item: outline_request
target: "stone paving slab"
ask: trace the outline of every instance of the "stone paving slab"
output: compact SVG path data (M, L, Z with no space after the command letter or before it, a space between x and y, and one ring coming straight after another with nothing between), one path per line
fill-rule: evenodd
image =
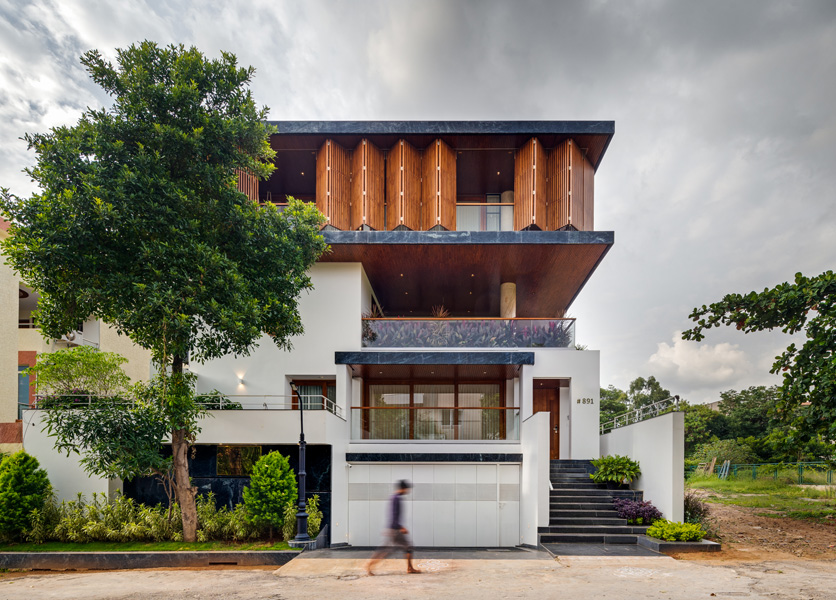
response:
M619 544L612 545L600 544L561 544L543 544L543 546L551 555L559 558L565 556L603 556L620 557L631 556L662 557L664 555L651 549L639 545Z

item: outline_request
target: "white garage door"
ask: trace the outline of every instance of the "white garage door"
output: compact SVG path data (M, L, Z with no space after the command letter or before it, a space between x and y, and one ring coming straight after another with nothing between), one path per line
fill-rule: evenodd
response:
M393 492L394 482L405 478L413 484L413 489L404 499L404 524L410 531L414 545L444 547L480 547L513 546L520 544L520 466L516 464L355 464L349 464L349 543L353 546L375 546L380 543L388 514L388 500Z

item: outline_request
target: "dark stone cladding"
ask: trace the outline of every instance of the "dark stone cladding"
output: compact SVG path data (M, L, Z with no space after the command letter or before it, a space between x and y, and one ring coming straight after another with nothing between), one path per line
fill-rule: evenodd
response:
M347 244L388 245L466 245L594 245L603 244L614 245L614 232L610 231L503 231L499 232L445 231L335 231L322 231L327 243L332 245Z
M396 462L400 463L427 462L473 462L496 463L523 463L523 455L518 453L373 453L347 452L346 457L346 462Z
M519 134L544 135L548 134L567 135L615 135L615 121L269 121L268 123L277 127L279 135L380 135L384 134L403 135L515 135Z
M444 352L420 352L404 351L386 352L366 351L344 352L336 351L335 356L335 364L365 365L513 365L534 365L534 352L509 352L505 351L465 352L454 351Z
M183 568L206 567L217 565L258 566L272 566L283 565L299 555L299 551L178 551L156 552L6 552L0 553L0 568L6 568L50 570L89 569L102 570L158 568Z

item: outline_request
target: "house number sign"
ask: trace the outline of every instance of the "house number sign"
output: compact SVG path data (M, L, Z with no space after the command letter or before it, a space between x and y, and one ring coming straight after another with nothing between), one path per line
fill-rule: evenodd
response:
M591 405L595 403L593 398L578 398L577 400L577 404L587 404Z

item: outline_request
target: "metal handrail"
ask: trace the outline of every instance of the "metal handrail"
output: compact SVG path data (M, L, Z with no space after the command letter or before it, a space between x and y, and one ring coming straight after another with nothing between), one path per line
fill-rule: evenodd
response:
M217 409L209 408L205 410L299 410L293 407L301 398L303 402L305 410L318 410L318 406L322 406L326 411L344 420L342 408L329 398L321 395L301 395L297 396L277 395L235 395L213 394L195 394L200 401L195 404L202 407L213 406L221 406ZM107 398L115 400L120 400L127 405L134 405L134 399L117 395L67 394L43 394L35 396L35 402L33 406L22 403L18 403L33 409L38 409L38 401L47 398L73 398L75 405L82 407L95 408L95 400ZM216 401L210 401L214 397Z
M673 396L649 405L632 410L617 416L611 421L600 425L600 434L602 435L614 429L646 420L667 412L672 412L678 410L682 402L678 396Z

